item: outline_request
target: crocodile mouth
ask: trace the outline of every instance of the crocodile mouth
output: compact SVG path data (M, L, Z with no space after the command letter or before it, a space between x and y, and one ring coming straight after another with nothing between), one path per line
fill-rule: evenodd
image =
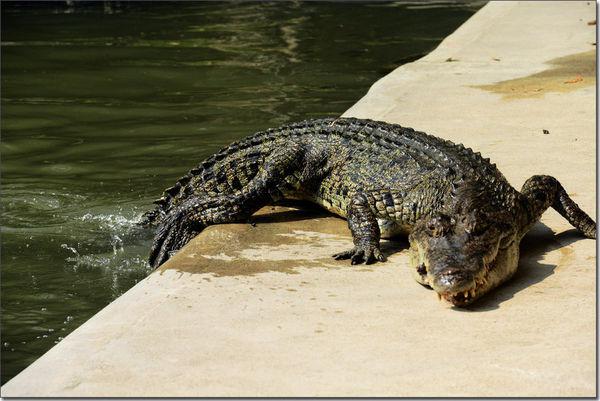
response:
M482 276L478 278L473 281L473 286L469 289L456 292L447 292L437 293L439 299L442 299L446 301L455 306L465 306L469 304L481 296L489 287L487 284L487 274L488 270L487 267L485 272Z
M479 273L472 280L471 285L458 291L442 291L438 292L438 297L454 306L463 307L468 305L488 292L502 282L509 278L516 269L518 257L513 256L515 259L514 268L511 268L510 257L510 250L514 248L517 243L513 238L505 244L499 245L495 253L483 259L483 267Z
M424 264L422 264L416 269L420 277L420 283L435 290L439 300L444 300L456 306L466 306L481 296L491 287L488 283L488 275L492 268L492 262L488 265L486 265L482 273L472 281L472 285L466 289L452 292L450 291L440 291L434 287L432 283L434 280L430 277L428 277L427 270Z

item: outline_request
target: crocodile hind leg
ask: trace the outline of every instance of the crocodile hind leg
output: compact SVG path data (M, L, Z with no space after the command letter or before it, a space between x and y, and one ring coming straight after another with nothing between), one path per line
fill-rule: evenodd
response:
M521 194L525 196L527 203L528 215L523 224L522 233L525 234L539 219L543 213L548 207L552 207L588 238L596 239L596 223L571 199L562 186L554 177L542 175L536 175L528 179L524 184L521 190Z
M240 221L254 211L247 204L245 208L229 204L229 199L225 197L218 197L205 199L194 197L187 200L164 217L156 233L152 248L150 253L149 262L152 267L156 267L168 260L173 252L177 251L209 225L214 224Z
M169 212L161 221L155 237L149 260L151 266L156 267L168 260L173 253L182 247L206 227L210 225L244 221L255 212L262 207L281 198L281 193L277 186L284 182L285 178L298 169L302 158L302 153L299 146L289 146L275 151L268 156L256 175L244 188L232 194L209 197L191 197Z

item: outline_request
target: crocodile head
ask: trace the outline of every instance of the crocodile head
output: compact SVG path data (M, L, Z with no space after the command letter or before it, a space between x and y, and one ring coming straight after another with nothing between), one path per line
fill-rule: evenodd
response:
M455 306L466 306L512 276L517 269L520 239L514 215L508 209L495 205L485 192L470 187L454 195L452 204L435 215L421 219L415 226L409 237L411 265L417 281L434 289L440 297Z

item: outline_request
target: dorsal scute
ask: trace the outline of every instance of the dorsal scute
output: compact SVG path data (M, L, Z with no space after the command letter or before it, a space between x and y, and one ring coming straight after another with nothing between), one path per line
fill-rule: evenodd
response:
M175 185L166 189L165 189L164 193L171 197L177 194L179 191L181 187L181 185L178 181Z

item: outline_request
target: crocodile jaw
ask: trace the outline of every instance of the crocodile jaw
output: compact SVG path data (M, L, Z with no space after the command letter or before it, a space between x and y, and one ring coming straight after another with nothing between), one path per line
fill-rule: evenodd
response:
M448 292L445 288L441 288L435 285L435 280L431 273L423 251L417 244L412 244L410 250L410 262L412 271L416 281L435 290L439 299L445 301L453 306L462 307L469 305L473 302L509 279L516 271L518 266L519 252L519 241L515 240L502 249L498 247L495 253L484 259L483 268L471 281L471 285L456 292Z

